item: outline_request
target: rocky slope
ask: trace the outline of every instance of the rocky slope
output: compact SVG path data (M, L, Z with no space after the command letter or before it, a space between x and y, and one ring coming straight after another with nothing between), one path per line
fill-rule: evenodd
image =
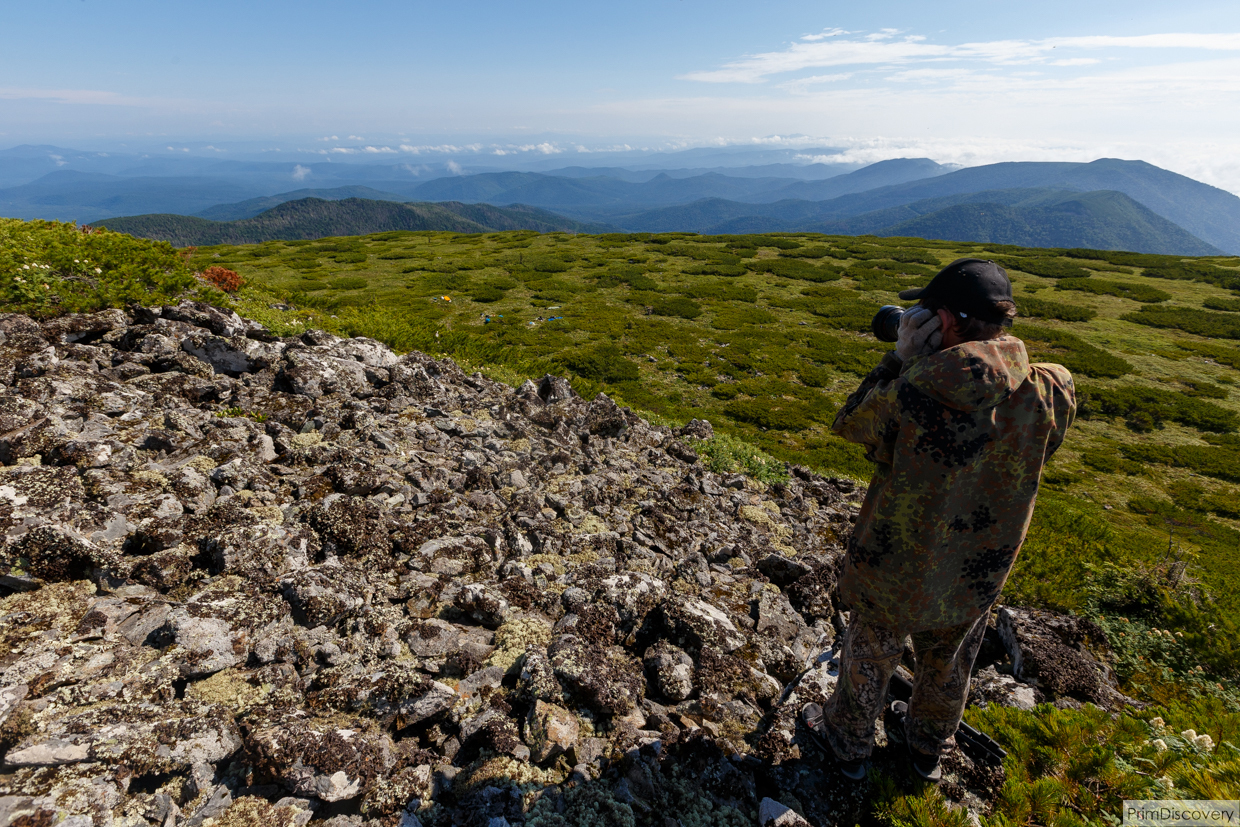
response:
M824 766L794 719L805 700L822 700L834 682L830 649L840 620L833 598L834 574L861 494L853 484L793 468L788 483L771 487L706 471L691 446L712 432L702 420L677 431L653 426L604 397L580 400L563 379L548 377L514 389L416 353L398 357L377 342L312 332L285 340L216 307L189 303L36 321L0 315L0 676L0 825L240 825L515 825L804 823L829 824L863 814L870 782L852 786ZM1114 701L1105 667L1083 651L1090 631L1075 620L1008 610L982 656L987 665L1011 653L1021 682L988 666L976 686L977 700L1027 705L1041 699ZM953 752L944 793L981 813L1002 783L1002 771ZM905 780L904 763L880 727L876 768Z

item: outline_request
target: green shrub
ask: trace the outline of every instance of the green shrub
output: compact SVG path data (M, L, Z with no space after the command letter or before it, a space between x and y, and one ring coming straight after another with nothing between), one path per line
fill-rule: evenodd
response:
M779 256L784 257L814 259L820 259L831 255L831 249L825 246L810 246L780 251Z
M841 279L841 269L828 265L814 265L799 259L776 259L760 259L749 262L748 267L755 272L763 272L787 278L813 282L826 282Z
M557 359L569 370L583 378L597 381L614 382L632 381L639 378L638 365L625 357L615 345L600 345L589 349L579 350L559 355Z
M708 247L699 245L677 244L668 246L665 251L668 255L686 257L694 260L729 265L736 265L740 263L741 258L719 247Z
M111 231L80 229L71 223L0 219L0 301L8 311L44 316L70 312L87 312L132 302L162 303L196 290L210 290L196 282L185 259L166 242L154 242ZM220 264L224 259L214 259L210 263Z
M1211 342L1177 341L1176 347L1182 350L1240 370L1240 349L1235 348Z
M711 326L717 330L737 330L747 325L755 325L772 324L779 320L777 316L761 308L751 306L747 307L732 307L724 306L714 308Z
M717 432L709 440L693 440L690 445L700 456L708 469L719 474L743 473L763 483L772 484L786 481L788 477L786 465L748 443L727 434Z
M1203 307L1215 310L1240 313L1240 298L1208 298L1203 303Z
M1030 356L1060 363L1070 371L1097 378L1117 378L1131 372L1133 368L1130 363L1102 349L1089 344L1076 336L1061 330L1020 324L1015 331L1017 336L1026 342Z
M1240 289L1240 271L1221 267L1200 261L1174 261L1169 263L1156 263L1144 270L1143 276L1177 280L1189 280L1212 284L1228 289Z
M757 300L758 293L754 287L724 281L718 282L701 283L684 288L681 292L689 297L703 299L714 299L724 301L733 301L751 304Z
M864 265L854 265L846 270L845 275L850 275L855 267L857 271L864 272L872 270L900 275L911 276L932 277L937 274L938 269L924 266L919 264L887 259L875 259L866 261Z
M815 407L802 401L779 399L767 399L735 399L724 406L724 413L734 420L747 423L770 430L780 430L794 433L802 431L810 427L815 411Z
M364 277L339 277L330 280L329 283L332 288L338 290L357 290L367 288L368 282Z
M1027 296L1023 296L1017 301L1020 316L1057 319L1064 321L1074 322L1089 321L1097 316L1097 312L1090 308L1077 305L1071 305Z
M688 319L694 319L701 315L702 309L698 303L686 297L670 297L657 300L651 306L651 311L654 315L677 317Z
M868 339L846 338L824 333L815 333L804 339L805 354L815 361L842 371L864 377L878 364L884 354L895 346Z
M1005 269L1021 271L1033 275L1056 279L1073 278L1087 278L1091 275L1087 270L1073 263L1052 258L996 257L995 262Z
M1161 427L1166 422L1174 422L1206 432L1219 433L1233 433L1237 427L1237 414L1215 404L1180 392L1157 388L1133 386L1107 388L1078 385L1078 413L1084 418L1102 417L1131 419L1135 414L1144 414L1152 420L1155 427Z
M1063 278L1056 285L1057 290L1089 292L1098 295L1110 295L1143 303L1156 303L1166 301L1172 298L1171 294L1145 285L1134 284L1091 278Z
M1132 475L1138 475L1142 473L1145 467L1140 464L1126 459L1114 450L1102 450L1090 449L1082 452L1081 457L1083 463L1090 467L1103 473Z
M342 264L350 264L363 263L368 260L368 255L364 252L347 252L335 254L332 258L336 262Z
M1211 338L1240 339L1240 317L1234 314L1179 307L1158 307L1146 306L1135 312L1122 315L1121 319L1139 324L1160 328L1173 328Z
M1229 446L1217 446L1133 444L1122 446L1124 456L1137 462L1154 463L1189 469L1205 476L1232 482L1240 482L1240 450Z
M743 276L749 270L743 265L713 264L695 265L684 268L682 272L688 275L715 275L733 277Z
M563 259L549 256L530 256L521 258L521 263L528 268L540 273L554 273L565 272L571 269L571 265Z

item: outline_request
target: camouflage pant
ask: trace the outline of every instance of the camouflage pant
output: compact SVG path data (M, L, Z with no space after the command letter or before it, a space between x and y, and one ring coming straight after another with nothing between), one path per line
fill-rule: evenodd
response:
M869 624L854 610L843 640L838 684L824 708L826 734L840 760L864 759L871 753L877 719L887 705L888 684L904 652L907 635ZM915 749L928 754L940 754L951 747L967 700L971 670L986 630L986 616L973 621L944 629L913 633L912 640L916 663L914 687L906 721L906 738Z

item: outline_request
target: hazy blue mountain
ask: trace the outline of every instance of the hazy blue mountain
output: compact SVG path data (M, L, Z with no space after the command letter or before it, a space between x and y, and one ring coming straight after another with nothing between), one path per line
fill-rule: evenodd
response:
M782 189L792 182L782 178L741 178L712 173L685 178L676 178L662 172L645 181L635 182L607 176L583 177L564 177L536 173L506 172L438 179L414 188L411 195L419 200L483 201L496 204L521 203L560 209L568 208L606 210L626 209L632 210L650 206L682 203L705 197L726 197L736 200L749 200Z
M820 163L808 164L776 163L735 167L703 167L652 169L632 169L621 167L591 167L573 166L546 170L543 174L569 178L586 178L603 176L633 183L642 183L650 180L660 174L666 174L673 178L688 178L712 173L741 178L781 178L795 180L817 181L844 175L865 166L857 164L845 164L831 165Z
M832 216L826 208L830 203L790 200L767 204L748 204L720 199L704 199L693 203L616 217L612 220L629 230L646 232L693 231L708 233L741 233L805 231L852 235L908 236L1056 247L1084 247L1186 255L1216 255L1221 251L1126 195L1113 191L1078 192L1061 188L1021 188L944 196L845 217Z
M849 194L941 176L957 170L958 166L943 165L926 158L913 159L895 159L879 162L850 173L822 181L793 183L774 192L766 200L799 199L813 201L822 201Z
M874 231L874 235L977 241L1040 247L1115 249L1138 252L1186 255L1220 255L1221 251L1120 192L1103 190L1085 193L1069 193L1031 198L1014 205L978 202L945 207Z
M233 202L252 197L259 193L243 182L214 178L149 177L127 178L104 174L73 171L51 172L31 183L0 190L0 215L21 218L41 218L85 222L103 217L141 210L189 214L222 202Z
M306 198L282 203L256 216L234 221L215 221L193 216L164 214L144 215L106 219L94 225L140 237L168 241L177 246L258 243L273 240L312 239L333 236L346 236L404 230L420 231L485 232L505 230L604 232L615 229L605 225L580 223L536 208L520 205L502 208L484 204L440 203L400 203L352 198L337 200Z
M968 168L933 178L881 188L834 199L823 204L824 214L841 218L937 197L1002 189L1051 187L1082 191L1112 190L1121 192L1208 243L1230 254L1240 253L1240 198L1225 191L1141 161L1102 159L1089 163L1015 162Z
M389 193L363 186L348 186L329 189L302 189L271 196L255 198L232 204L220 204L198 212L197 217L218 221L233 221L256 216L283 203L308 198L315 198L325 200L341 200L349 198L359 198L373 200L405 202L405 198L399 194Z

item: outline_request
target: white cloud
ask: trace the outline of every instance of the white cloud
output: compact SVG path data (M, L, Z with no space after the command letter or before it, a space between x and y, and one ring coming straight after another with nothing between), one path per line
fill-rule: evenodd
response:
M1199 34L1195 33L1173 33L1133 36L1083 36L1050 38L1038 40L1001 40L947 45L930 43L920 36L906 36L897 40L898 30L885 29L856 39L836 38L832 35L811 40L804 38L783 50L749 55L725 64L722 68L688 73L680 79L714 83L762 83L774 75L815 68L857 65L900 65L921 61L967 60L1001 64L1046 62L1055 50L1166 49L1205 51L1240 51L1240 33ZM1061 62L1073 58L1060 58L1057 65L1083 65Z
M171 101L161 99L132 97L113 92L101 90L43 89L0 87L0 99L21 100L41 100L64 104L81 104L111 106L147 107L171 104Z
M816 75L785 82L778 86L794 93L802 93L814 86L845 81L853 77L855 73L848 72L820 75Z
M846 30L838 28L831 28L817 34L807 35L801 37L801 41L811 42L818 41L841 35L849 34L850 32Z
M362 147L362 152L370 154L395 154L398 150L385 146L380 147L370 146Z
M360 136L353 135L349 135L347 140L364 141L364 137Z
M448 170L454 174L458 175L462 174L463 170L460 164L454 161L448 161L445 166Z
M297 181L302 181L311 174L312 170L309 168L299 164L294 167L292 174L292 178Z

